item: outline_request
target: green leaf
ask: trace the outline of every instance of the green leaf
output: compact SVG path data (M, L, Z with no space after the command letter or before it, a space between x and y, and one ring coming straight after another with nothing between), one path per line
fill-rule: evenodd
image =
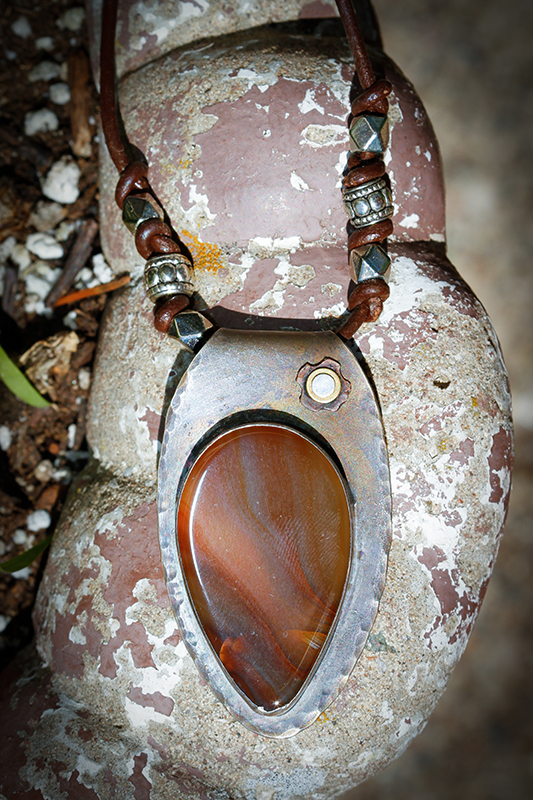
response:
M0 378L13 393L27 404L36 407L48 407L50 404L32 385L25 376L12 361L8 356L2 347L0 347Z
M43 540L32 547L28 550L0 564L0 572L13 573L28 566L50 545L53 535L51 534Z

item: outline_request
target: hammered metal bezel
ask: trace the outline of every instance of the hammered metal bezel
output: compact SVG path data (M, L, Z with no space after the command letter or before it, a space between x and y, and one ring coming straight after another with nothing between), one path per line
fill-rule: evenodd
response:
M159 525L161 550L169 594L187 648L212 691L245 727L267 737L284 738L295 734L312 723L337 696L359 658L375 618L384 584L391 531L391 496L387 454L379 408L364 373L347 346L333 332L248 332L217 330L195 358L172 398L167 418L159 468ZM345 479L353 517L351 558L343 598L330 634L307 681L291 703L269 713L257 707L237 688L211 647L190 600L177 544L177 519L179 488L207 438L219 426L232 425L239 414L247 419L265 417L286 425L309 436L315 443L326 442ZM301 387L296 377L304 364L319 364L324 358L334 358L352 387L347 399L336 412L318 414L300 403Z

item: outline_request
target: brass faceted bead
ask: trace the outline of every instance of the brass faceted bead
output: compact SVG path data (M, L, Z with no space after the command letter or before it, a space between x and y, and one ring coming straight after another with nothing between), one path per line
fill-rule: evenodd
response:
M126 199L123 206L122 217L124 223L131 233L135 234L137 227L142 223L150 219L159 219L163 220L164 216L163 211L151 195L147 194L137 194L135 195L129 195Z

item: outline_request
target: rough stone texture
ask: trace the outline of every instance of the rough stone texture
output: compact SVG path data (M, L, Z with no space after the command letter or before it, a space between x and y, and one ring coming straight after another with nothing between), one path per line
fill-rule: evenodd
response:
M385 592L369 642L344 692L316 724L289 741L262 740L234 723L200 680L178 637L165 590L157 543L154 498L159 419L169 369L177 375L184 369L184 354L149 330L149 307L138 284L116 296L109 306L100 346L92 400L90 435L97 459L78 483L58 531L42 585L36 617L40 653L51 672L51 684L35 695L40 669L27 667L10 700L18 710L9 740L20 768L8 791L34 788L33 797L109 797L112 786L115 798L288 798L301 796L331 799L387 764L422 729L463 650L491 570L506 507L511 452L508 391L498 345L484 311L457 276L430 234L442 234L442 228L412 228L396 225L404 241L397 242L391 277L391 297L378 324L364 328L357 340L380 397L389 448L394 501L394 535ZM320 201L331 207L333 222L326 227L328 260L318 258L312 230L290 247L271 244L279 237L300 236L303 214L287 219L288 231L260 233L268 247L255 253L271 266L253 283L240 272L234 286L206 270L201 283L204 301L225 304L226 319L257 314L256 302L268 292L284 292L275 283L292 265L313 267L304 274L302 291L315 276L344 302L348 285L341 258L343 240L340 222L335 223L339 194L332 179ZM286 306L263 304L257 325L309 318L316 326L327 313L342 313L311 300L312 295ZM209 227L210 215L194 215L176 199L180 181L160 173L160 192L172 218L199 221L197 233ZM216 219L223 248L250 248L249 242L231 239L231 207L220 205ZM340 84L338 64L327 61L320 82L339 118L333 89ZM257 87L241 81L233 96L212 98L206 105L238 103ZM123 268L118 235L109 225L106 242L117 269ZM419 212L414 197L404 197L396 222ZM301 96L292 93L292 107L304 102L313 74L309 58ZM144 141L150 161L157 155L150 147L171 147L156 128L153 141ZM397 181L411 169L393 159L391 165ZM126 120L132 131L141 113L130 107ZM103 186L104 201L110 208L111 172ZM223 203L211 183L207 203ZM413 153L420 144L416 126L410 132ZM341 147L331 150L332 164L339 162ZM190 134L205 138L216 125ZM16 746L26 728L24 752ZM279 77L264 90L279 88Z
M299 19L337 17L337 10L334 0L253 0L231 0L227 3L220 0L160 0L151 3L144 0L122 0L119 9L117 31L117 50L116 55L117 73L121 76L185 44L210 36L219 36L239 30L246 30L271 22L281 22ZM99 72L99 62L100 20L102 0L90 0L87 4L88 20L92 43L91 54L95 75Z
M165 591L156 533L154 486L120 476L121 468L107 473L95 462L78 483L55 539L41 591L37 615L39 651L54 675L55 708L37 715L19 776L53 798L67 779L94 792L86 796L106 798L111 773L116 783L116 797L135 797L135 780L143 784L146 798L213 797L262 798L269 787L273 797L334 797L395 758L424 725L464 647L489 575L507 500L509 447L508 396L497 345L486 316L444 259L423 247L418 253L403 244L394 259L393 293L380 323L364 332L359 341L382 401L394 490L394 535L385 592L369 642L344 692L315 725L287 742L264 741L235 724L203 684L180 642ZM101 351L115 352L116 320L123 315L124 296L112 302ZM109 430L116 426L121 406L109 381L106 414L98 409L99 425ZM130 437L131 456L147 458L143 441ZM39 760L51 748L62 773ZM141 348L135 348L139 365L144 359Z

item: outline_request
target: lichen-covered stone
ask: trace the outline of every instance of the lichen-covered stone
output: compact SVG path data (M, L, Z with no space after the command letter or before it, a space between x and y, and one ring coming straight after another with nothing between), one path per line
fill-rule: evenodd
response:
M35 614L38 650L46 669L31 661L11 686L4 703L12 710L4 753L16 767L2 790L7 796L32 788L36 798L72 796L115 798L189 799L335 798L397 757L425 724L465 646L491 572L506 511L512 453L509 392L498 343L486 313L445 257L442 187L437 147L419 102L409 85L386 63L395 85L389 168L396 206L396 241L391 248L391 295L377 324L363 327L356 340L379 396L389 451L393 496L393 535L386 584L374 628L345 689L315 724L290 740L264 740L236 723L200 679L179 636L166 591L157 538L155 481L162 412L191 355L152 330L151 307L139 280L110 300L102 329L89 413L89 437L95 458L73 490L54 539ZM216 42L211 48L177 52L127 78L123 95L126 126L151 163L150 181L195 258L201 296L219 322L238 327L329 326L344 310L348 288L344 221L338 181L348 137L345 121L351 70L345 49L338 42L301 47L263 31L251 49L244 37ZM112 204L115 174L104 156L102 170L103 234L108 256L118 272L138 263ZM260 210L268 197L286 203L283 215ZM246 149L239 140L245 119L249 136ZM240 194L231 190L232 176L241 184Z

